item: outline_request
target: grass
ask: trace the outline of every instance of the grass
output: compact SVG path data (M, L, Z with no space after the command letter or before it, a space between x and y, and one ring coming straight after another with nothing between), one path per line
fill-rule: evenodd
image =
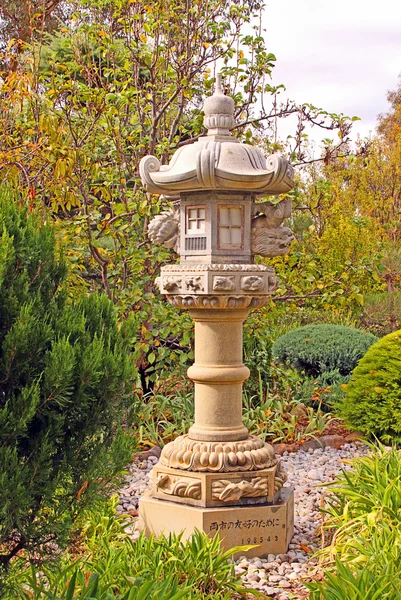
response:
M328 544L317 554L325 571L324 581L306 584L310 591L310 600L401 600L401 461L400 452L395 446L389 450L379 443L370 444L371 452L368 456L352 461L353 471L343 472L336 481L327 485L329 492L326 496L323 508L324 528L323 544Z
M115 497L100 510L87 514L82 525L82 547L79 555L65 554L53 564L27 565L22 557L14 561L8 583L8 592L3 596L4 600L81 600L178 600L182 598L189 600L227 600L263 596L257 591L244 588L239 577L235 573L232 557L235 552L248 550L250 546L236 547L227 552L221 551L218 536L212 539L197 530L189 540L184 541L181 534L146 538L142 533L136 542L124 530L126 523L123 517L116 515L115 508L118 501Z

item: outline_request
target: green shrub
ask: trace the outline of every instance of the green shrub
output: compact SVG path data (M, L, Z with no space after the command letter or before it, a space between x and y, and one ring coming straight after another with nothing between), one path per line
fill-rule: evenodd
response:
M63 260L57 256L54 234L50 226L44 224L4 188L0 193L0 546L0 565L7 567L14 555L22 549L37 558L50 542L55 542L59 548L66 543L76 515L85 505L96 501L99 492L109 493L113 483L131 454L131 441L121 429L122 419L132 401L132 369L125 343L118 330L113 304L104 296L94 294L69 305L67 301L66 270Z
M288 361L293 367L312 377L316 377L326 372L336 372L336 377L349 375L370 346L378 339L374 335L349 327L338 325L319 324L302 327L289 332L277 339L273 345L272 351L273 357L284 363Z
M345 397L345 392L343 388L345 383L349 380L349 376L336 376L336 372L327 372L316 378L311 378L305 377L293 391L293 399L317 410L321 409L326 413L331 413L335 412L339 402Z
M341 403L340 412L342 416L350 426L368 435L374 435L385 441L401 441L401 330L386 336L371 347L355 369L347 388L346 399Z

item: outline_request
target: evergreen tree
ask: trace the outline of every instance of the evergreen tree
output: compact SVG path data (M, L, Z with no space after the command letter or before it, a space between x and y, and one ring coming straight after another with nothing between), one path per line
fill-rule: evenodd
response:
M133 371L124 340L118 329L113 305L105 295L92 294L69 304L66 286L66 267L62 258L58 257L52 228L26 209L14 195L3 188L0 192L0 564L6 567L19 550L24 549L28 554L45 552L47 543L54 540L60 548L66 543L78 511L112 489L118 474L129 459L132 446L129 434L120 426L132 403Z

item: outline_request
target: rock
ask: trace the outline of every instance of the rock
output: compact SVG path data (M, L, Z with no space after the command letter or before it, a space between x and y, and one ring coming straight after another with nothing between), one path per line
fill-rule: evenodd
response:
M313 480L319 480L319 474L317 470L316 469L312 469L308 471L307 475L308 479Z
M268 595L273 595L271 596L277 595L278 592L279 594L279 590L277 588L269 587L265 587L263 590L264 593Z
M289 588L291 587L291 583L289 581L282 579L284 580L279 581L279 586L284 589Z
M273 444L273 448L274 448L276 454L280 456L283 456L285 452L290 453L296 453L299 448L299 444L290 444L280 443L278 444Z
M342 447L345 443L345 439L340 435L324 435L326 436L322 436L321 440L324 441L326 447L338 449Z
M288 562L289 558L288 554L279 554L278 556L277 554L277 559L281 560L283 562Z
M359 440L363 438L363 434L359 432L355 431L357 432L352 432L348 434L345 436L345 440L347 443L351 443Z
M139 453L135 455L134 460L136 459L140 461L143 461L149 459L150 457L154 457L159 458L161 453L161 448L158 446L154 446L154 447L148 450L140 452Z
M325 447L325 443L322 438L317 438L319 439L311 439L304 442L300 445L300 449L304 452L311 450L323 449Z
M259 558L254 558L250 560L254 566L259 569L263 567L263 564L261 559Z
M299 419L307 419L308 415L307 410L305 404L301 403L295 405L291 411L291 414L295 416Z

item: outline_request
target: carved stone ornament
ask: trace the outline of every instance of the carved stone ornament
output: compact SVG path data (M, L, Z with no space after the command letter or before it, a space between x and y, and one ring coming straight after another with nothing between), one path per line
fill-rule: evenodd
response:
M168 301L175 306L182 308L255 308L265 305L267 297L271 296L277 288L279 281L272 268L263 265L231 264L224 265L216 264L176 264L163 266L161 270L161 276L155 281L161 293L166 294Z
M257 276L246 276L248 277L243 277L241 283L241 288L246 291L260 291L264 289L264 282L262 278Z
M254 217L252 223L252 235L251 246L253 254L268 257L280 256L287 253L290 245L294 238L292 231L287 227L282 226L283 221L291 215L292 207L291 199L288 198L275 205L269 202L253 204L253 211Z
M200 276L190 276L185 278L186 289L191 292L200 292L204 291L203 278Z
M293 187L293 170L288 161L277 155L271 155L266 160L258 148L240 142L229 132L234 126L234 100L223 93L219 76L214 94L204 102L204 123L208 131L207 136L201 137L195 142L178 149L173 156L169 165L161 165L155 156L145 156L140 163L140 177L148 192L171 195L180 192L202 190L246 190L258 195L275 195L287 192Z
M162 284L166 291L171 292L177 292L181 289L182 283L182 278L172 277L167 277L163 278Z
M215 276L213 282L213 290L218 291L222 290L225 291L231 291L235 289L234 277L229 277Z
M274 271L272 268L265 265L257 264L243 264L225 263L221 264L217 263L209 264L198 263L194 264L181 264L175 263L162 266L163 272L190 272L203 271L207 270L208 271L244 271L242 272L252 271L267 272L274 275Z
M273 466L277 464L273 447L256 437L252 436L243 441L233 442L201 442L190 439L188 435L184 435L167 444L162 451L160 459L160 465L188 471L211 472L255 471Z
M268 491L268 482L267 478L258 477L248 480L243 480L238 482L234 482L229 480L220 480L212 482L212 499L228 502L233 502L245 497L267 497Z
M275 474L274 485L274 490L275 494L282 488L284 484L287 480L287 475L280 461L278 461L278 464L277 469Z
M151 241L155 244L160 245L166 248L172 249L177 252L179 248L179 207L173 207L154 217L150 222L148 226L148 235Z
M200 480L193 478L180 478L170 475L162 473L158 477L156 481L156 487L166 494L185 498L200 499L202 489Z
M287 254L290 245L294 238L292 231L287 227L280 227L273 229L267 228L266 226L264 217L257 217L252 224L252 254L269 257L281 256Z

